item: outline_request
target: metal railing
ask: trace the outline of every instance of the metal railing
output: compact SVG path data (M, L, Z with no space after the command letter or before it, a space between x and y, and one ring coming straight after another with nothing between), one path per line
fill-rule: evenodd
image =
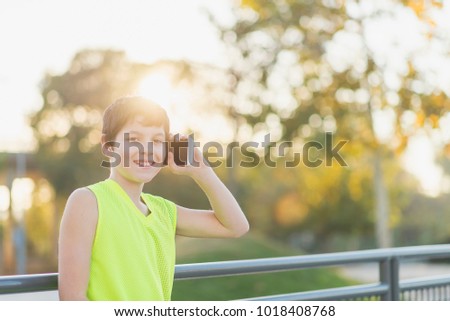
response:
M420 300L450 300L450 274L433 277L400 280L399 273L401 263L412 260L422 260L442 258L450 258L450 245L431 245L429 246L420 246L343 252L298 256L243 260L187 264L177 265L175 269L175 280L180 280L262 273L274 272L312 268L321 268L327 266L339 266L357 263L371 263L378 264L379 281L375 283L302 292L291 293L252 298L235 298L239 300L253 300L257 301L280 300ZM0 294L7 294L57 290L57 273L44 274L9 276L0 277Z

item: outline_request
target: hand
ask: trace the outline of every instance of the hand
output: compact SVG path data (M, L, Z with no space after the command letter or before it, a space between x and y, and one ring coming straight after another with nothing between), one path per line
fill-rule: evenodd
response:
M189 164L189 155L188 157L188 161L186 165L180 166L175 163L174 156L173 152L169 148L168 159L168 166L171 171L175 174L182 175L188 175L192 177L200 176L210 170L211 168L203 157L203 155L199 147L191 146L194 150L194 160L193 164ZM188 139L188 136L179 134L180 141ZM173 141L173 136L174 135L170 134L170 141Z

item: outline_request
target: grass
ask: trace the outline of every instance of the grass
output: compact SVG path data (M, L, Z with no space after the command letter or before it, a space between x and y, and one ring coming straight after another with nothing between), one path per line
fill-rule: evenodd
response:
M172 300L176 301L193 300L191 301L229 300L286 293L314 290L352 285L357 283L340 276L334 268L319 268L293 271L235 276L190 280L175 281L172 294ZM191 239L183 238L177 240L177 264L261 258L299 255L304 254L283 245L254 234L238 239Z

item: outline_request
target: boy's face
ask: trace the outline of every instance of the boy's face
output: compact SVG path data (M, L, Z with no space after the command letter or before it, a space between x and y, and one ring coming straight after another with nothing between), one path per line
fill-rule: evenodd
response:
M163 166L164 157L167 152L165 144L166 139L164 130L162 126L158 127L154 126L146 126L142 124L141 118L138 116L131 121L127 123L115 137L115 141L119 143L119 146L114 148L114 152L120 155L121 160L120 164L112 169L117 171L123 176L129 180L136 182L146 183L153 179Z

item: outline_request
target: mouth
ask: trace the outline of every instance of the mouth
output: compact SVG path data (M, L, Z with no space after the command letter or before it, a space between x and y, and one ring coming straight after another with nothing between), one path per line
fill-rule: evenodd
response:
M142 161L134 160L133 162L139 166L139 167L146 168L152 167L155 163L154 161L148 162L150 161Z

